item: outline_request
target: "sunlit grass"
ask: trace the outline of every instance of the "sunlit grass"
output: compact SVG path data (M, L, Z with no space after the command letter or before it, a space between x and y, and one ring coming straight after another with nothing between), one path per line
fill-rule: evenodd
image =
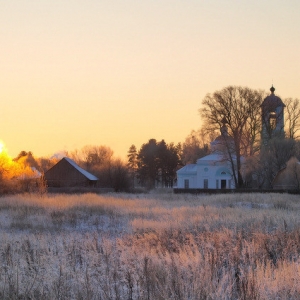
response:
M181 195L152 193L135 195L125 194L43 195L15 195L0 198L0 261L2 268L0 272L0 299L8 299L151 299L294 299L300 292L299 268L300 242L300 203L298 195L278 194Z

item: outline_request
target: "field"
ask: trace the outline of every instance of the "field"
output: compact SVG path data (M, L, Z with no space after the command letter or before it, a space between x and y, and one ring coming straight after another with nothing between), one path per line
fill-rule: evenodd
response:
M182 299L300 299L300 199L299 195L274 194L181 195L166 192L149 194L65 195L14 195L0 198L0 264L0 299L145 299L149 300Z

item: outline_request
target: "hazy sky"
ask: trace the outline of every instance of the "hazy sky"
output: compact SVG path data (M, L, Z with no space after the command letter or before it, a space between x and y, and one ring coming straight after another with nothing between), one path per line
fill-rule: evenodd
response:
M239 85L257 89L269 90L273 82L277 94L284 98L289 97L300 98L300 0L294 0L204 0L46 0L0 0L0 102L0 137L5 143L11 156L16 156L21 150L32 151L35 156L47 156L59 151L79 149L86 145L106 145L113 149L116 156L125 157L131 144L135 144L138 148L150 138L163 139L167 142L182 142L192 129L197 129L202 125L198 110L204 96L229 85Z

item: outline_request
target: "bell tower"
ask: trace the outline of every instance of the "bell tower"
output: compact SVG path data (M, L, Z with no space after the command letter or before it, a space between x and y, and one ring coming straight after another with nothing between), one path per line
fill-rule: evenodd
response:
M272 87L270 88L271 94L265 98L261 106L262 122L261 141L263 145L266 145L270 139L276 137L280 138L284 138L285 133L284 132L284 109L285 105L282 101L281 98L275 95L275 89L272 84Z

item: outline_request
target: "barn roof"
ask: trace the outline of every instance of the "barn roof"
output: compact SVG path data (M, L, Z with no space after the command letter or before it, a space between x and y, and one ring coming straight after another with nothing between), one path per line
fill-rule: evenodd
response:
M71 159L67 157L62 158L64 159L75 168L88 179L92 181L98 180L98 178L85 170L80 167Z

